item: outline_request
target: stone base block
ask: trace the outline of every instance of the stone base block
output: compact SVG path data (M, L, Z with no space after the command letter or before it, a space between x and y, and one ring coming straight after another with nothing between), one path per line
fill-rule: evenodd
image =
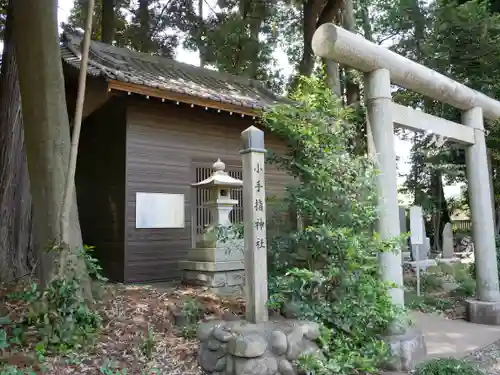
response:
M417 263L419 267L419 268L422 272L426 270L428 268L433 266L437 266L437 262L433 259L424 259L426 260L412 261L406 261L404 262L404 266L412 269L415 270L417 269Z
M461 262L461 259L459 258L439 258L438 257L437 262L440 263L452 264Z
M472 323L482 324L489 325L500 325L500 302L486 302L473 299L468 299L470 300L466 300L466 320Z
M244 257L243 244L243 239L237 243L234 240L229 243L223 243L217 244L217 248L193 248L188 251L187 259L191 261L212 262L226 262L239 261L243 262Z
M187 284L207 287L213 293L221 295L242 295L245 282L245 270L239 267L234 266L242 263L238 262L215 263L207 262L203 262L185 261L183 264L185 270L183 280Z
M388 344L391 355L391 360L384 364L383 363L383 368L390 371L412 371L420 361L426 358L427 354L427 350L423 334L420 331L408 329L404 334L387 336L383 339Z
M257 324L252 324L246 321L229 321L215 320L201 323L197 332L197 336L200 341L200 347L198 355L198 363L206 374L225 375L297 375L297 370L292 363L303 355L320 353L318 346L314 342L321 334L317 323L294 320L287 320L273 321Z

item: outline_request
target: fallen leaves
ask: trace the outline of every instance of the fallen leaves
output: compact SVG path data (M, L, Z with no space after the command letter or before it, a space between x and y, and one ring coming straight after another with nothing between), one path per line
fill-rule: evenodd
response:
M202 373L197 364L196 358L198 347L197 340L182 338L174 322L174 312L178 312L183 300L187 298L194 298L203 310L205 317L218 318L227 313L241 315L244 311L244 300L240 298L220 298L203 289L183 286L161 286L106 284L102 301L97 306L103 318L102 331L95 346L80 353L74 353L46 358L44 364L45 370L36 370L37 374L61 375L68 374L96 375L123 374L119 370L126 369L126 375L168 374L173 375L198 375ZM0 286L0 300L2 307L0 316L8 316L13 322L29 307L19 302L14 303L7 300L7 293L12 292L12 288L7 289ZM33 347L24 348L3 363L32 365L32 362L20 363L27 358L33 360ZM153 348L151 353L143 353L146 340L155 340L148 346Z

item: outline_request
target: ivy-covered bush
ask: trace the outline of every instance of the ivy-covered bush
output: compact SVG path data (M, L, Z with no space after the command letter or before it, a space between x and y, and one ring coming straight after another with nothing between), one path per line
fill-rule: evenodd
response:
M382 240L373 230L377 218L375 181L376 171L370 159L353 153L354 138L358 136L350 121L351 112L335 102L330 91L317 79L304 80L295 97L296 105L280 105L269 110L263 117L264 125L286 142L286 154L270 154L270 161L293 177L293 182L287 187L285 196L282 200L281 214L289 212L291 220L284 220L285 230L278 230L276 220L268 236L270 281L270 307L281 311L288 305L294 305L297 317L320 322L324 328L320 343L325 355L325 360L310 357L301 359L302 368L315 374L350 374L374 371L387 354L386 344L379 338L402 313L394 308L388 293L389 286L381 280L376 255L383 251L392 251L401 239ZM279 216L280 210L274 207Z

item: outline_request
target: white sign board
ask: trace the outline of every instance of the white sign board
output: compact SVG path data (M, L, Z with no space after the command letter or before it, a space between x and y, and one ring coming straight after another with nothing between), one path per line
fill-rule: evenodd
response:
M185 215L184 194L179 194L151 193L138 192L136 194L136 228L184 228Z
M424 234L423 221L423 214L421 206L410 206L410 222L411 244L414 245L423 245L424 243L423 232Z

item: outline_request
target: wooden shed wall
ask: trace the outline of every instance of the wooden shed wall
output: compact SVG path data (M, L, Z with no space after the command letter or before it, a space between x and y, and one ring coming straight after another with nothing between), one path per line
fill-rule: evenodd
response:
M126 124L125 111L125 104L121 98L113 98L103 106L86 118L82 125L75 181L76 184L80 221L84 243L96 247L95 254L100 261L106 276L113 281L124 281L124 249L125 193Z
M240 133L254 122L251 118L217 112L196 107L146 101L132 101L127 108L127 163L126 252L125 278L128 282L181 278L182 272L177 262L184 259L192 243L192 218L194 195L190 184L195 182L195 169L199 164L208 167L218 158L227 163L228 169L241 167L240 144ZM185 198L185 227L181 229L135 229L136 192L183 194ZM289 178L281 172L268 166L266 176L268 195L280 195ZM276 151L283 147L277 138L267 134L266 139L266 148Z

